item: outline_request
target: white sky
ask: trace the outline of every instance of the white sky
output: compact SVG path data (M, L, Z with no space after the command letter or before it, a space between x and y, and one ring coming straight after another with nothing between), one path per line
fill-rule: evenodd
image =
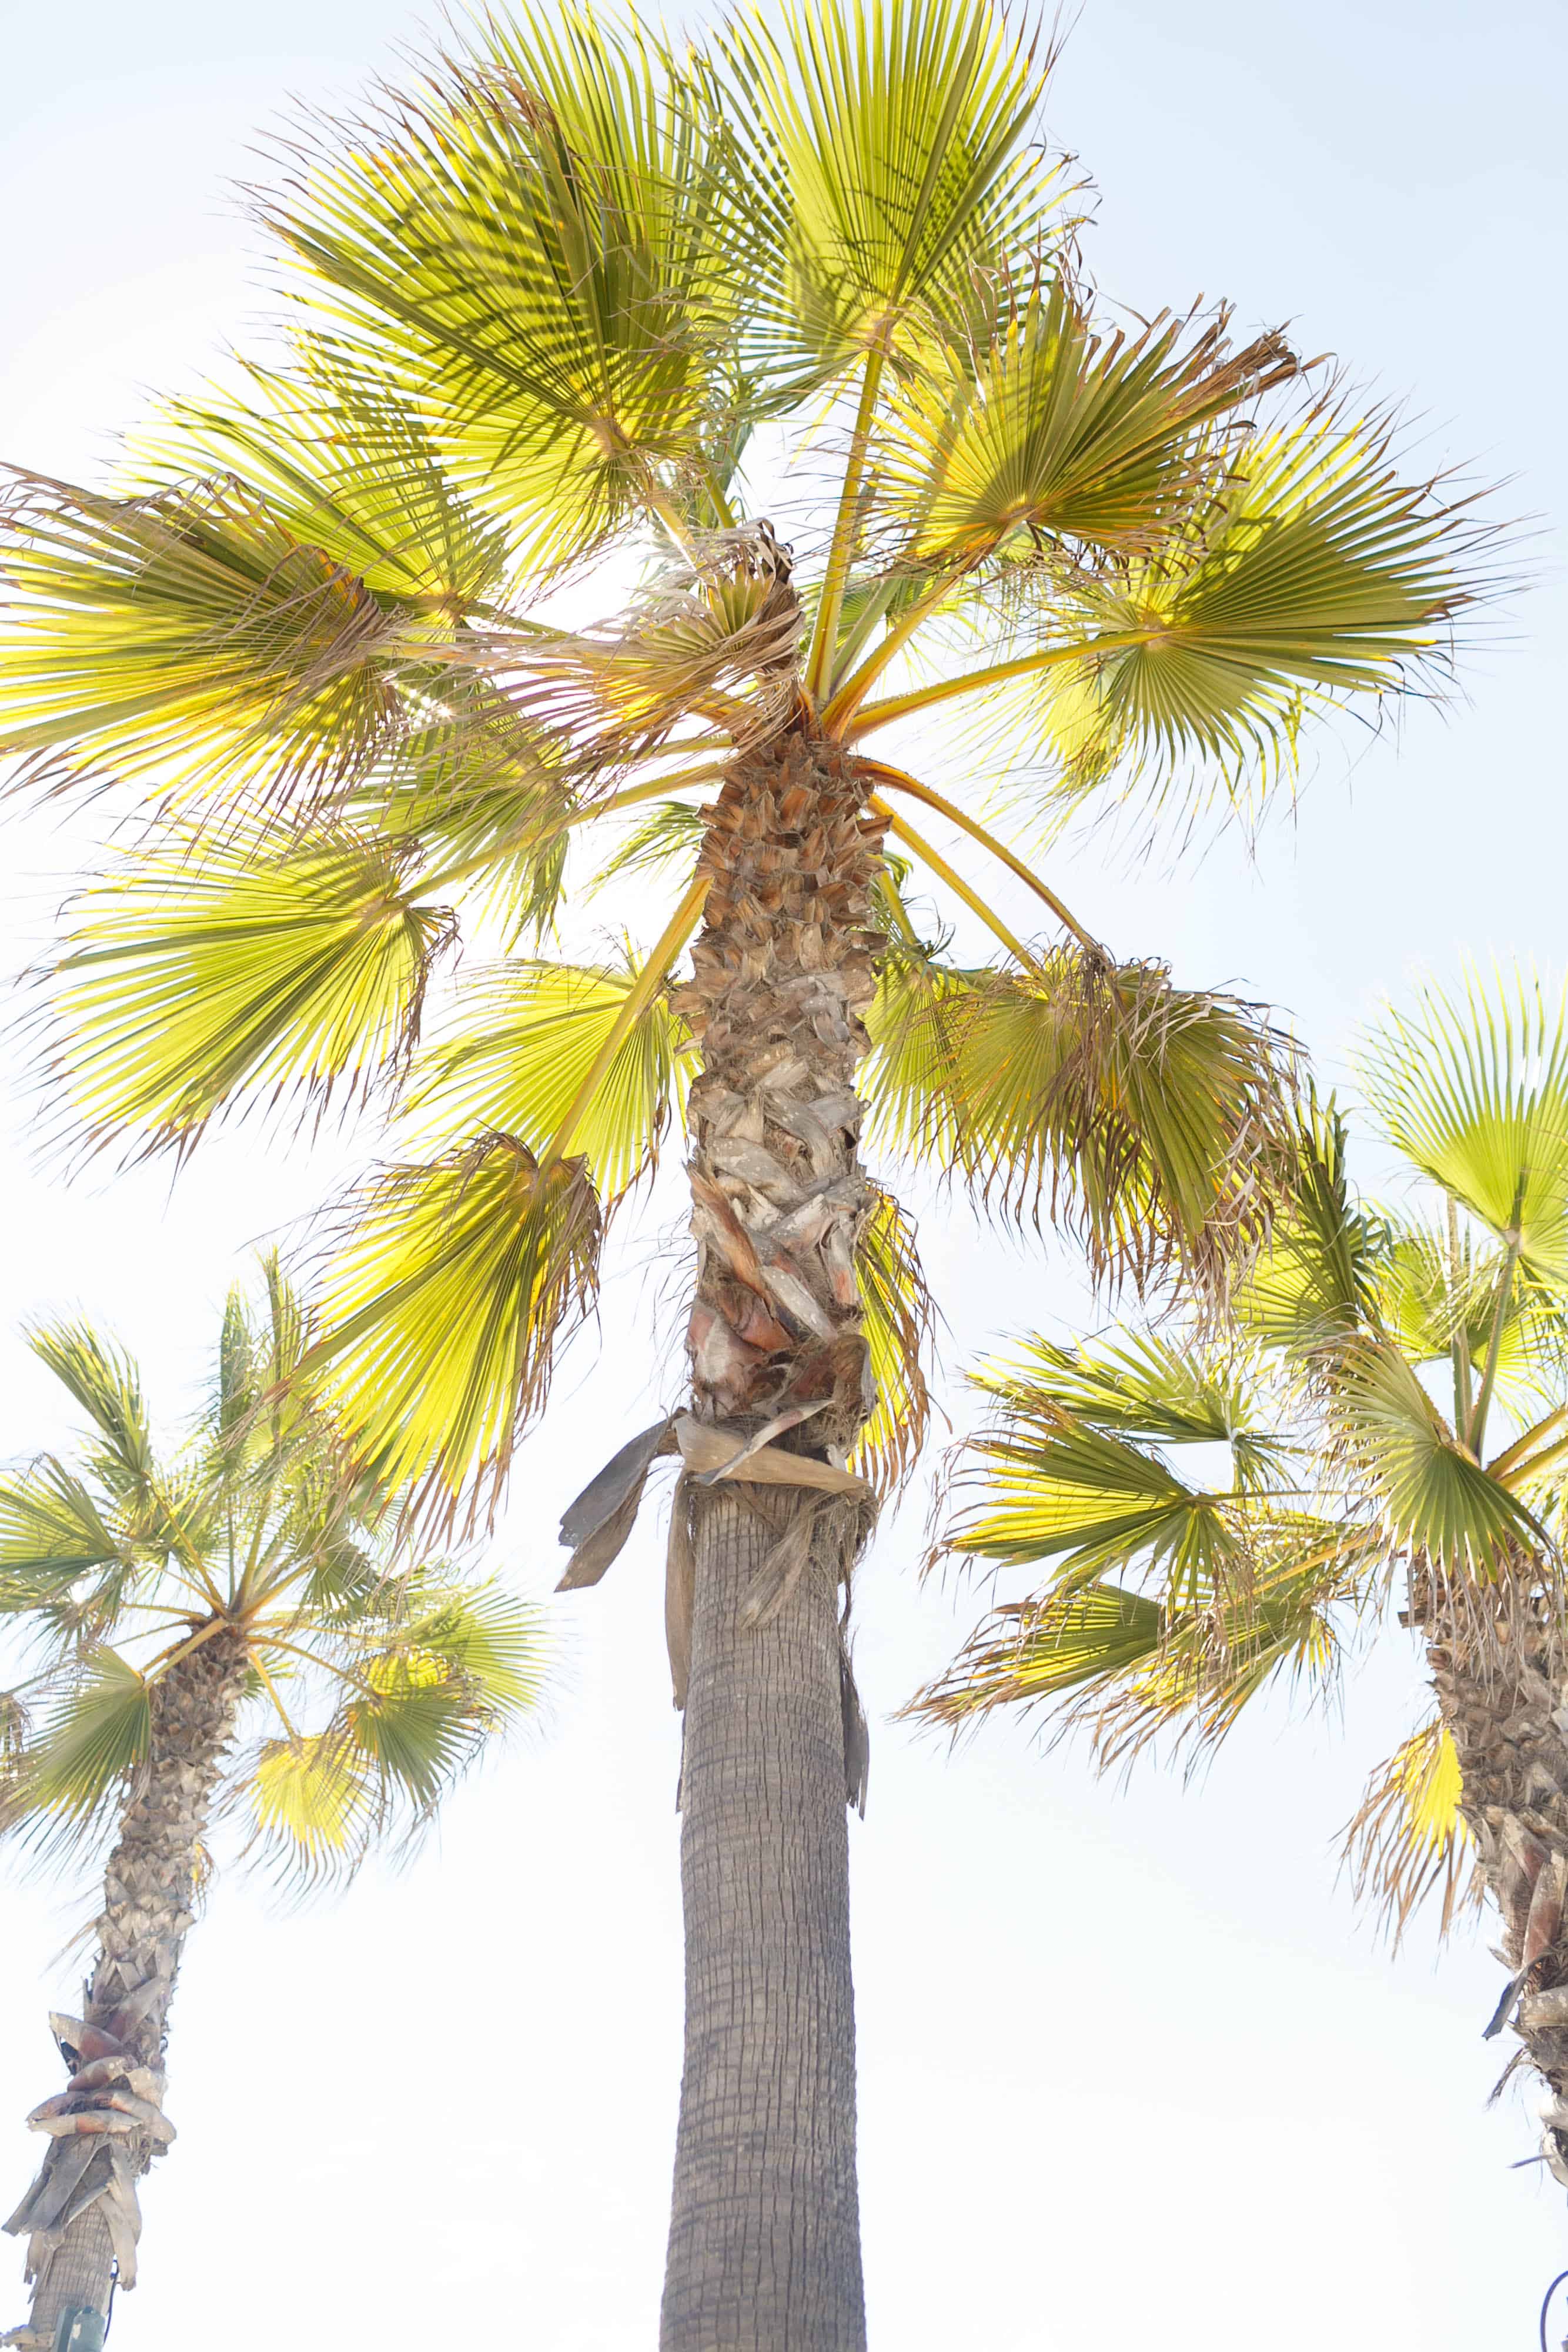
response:
M1420 1675L1396 1643L1353 1684L1341 1728L1301 1728L1283 1706L1244 1729L1198 1786L1144 1773L1125 1790L1009 1726L952 1758L883 1720L963 1630L965 1601L915 1588L918 1513L884 1535L861 1582L859 1668L875 1730L870 1817L852 1831L862 2071L862 2179L872 2336L880 2352L1168 2346L1175 2352L1379 2352L1532 2344L1539 2294L1564 2258L1563 2197L1534 2168L1531 2118L1513 2097L1483 2113L1500 2048L1479 2041L1500 1973L1479 1944L1388 1959L1335 1885L1333 1842L1369 1768L1415 1721ZM1543 572L1448 715L1413 711L1399 740L1324 750L1295 825L1275 824L1252 858L1227 841L1196 872L1107 866L1092 846L1052 877L1118 950L1169 955L1181 980L1231 982L1289 1009L1331 1075L1377 992L1495 950L1563 965L1563 770L1549 664L1565 616L1553 525L1563 513L1563 16L1539 0L1088 0L1061 69L1054 128L1103 192L1089 261L1109 292L1145 310L1225 292L1246 325L1285 321L1427 419L1430 452L1512 480L1504 506L1544 520L1531 558ZM680 2041L674 1735L664 1659L653 1514L601 1589L574 1604L552 1720L453 1805L441 1844L400 1878L370 1876L343 1904L277 1918L258 1888L220 1887L191 1945L173 2021L171 2105L182 2137L146 2190L145 2281L116 2316L115 2352L518 2342L557 2352L643 2352L654 2334ZM78 477L148 383L203 358L255 307L246 234L223 190L284 98L352 88L418 20L387 0L72 0L51 8L0 0L7 90L0 147L0 455ZM26 1100L14 1089L0 1169L0 1454L60 1441L64 1424L15 1332L24 1316L80 1303L122 1331L178 1410L246 1245L307 1208L353 1155L346 1139L311 1161L242 1134L214 1145L171 1194L165 1172L65 1189L30 1159ZM645 1408L659 1270L612 1286L599 1354L573 1358L546 1433L524 1452L497 1561L534 1591L554 1581L556 1514ZM19 2117L57 2083L42 2012L71 1990L54 1957L90 1904L58 1888L9 1893L0 1969L0 2151L19 2196L36 2155ZM1053 1313L1062 1277L928 1208L922 1243L954 1329L949 1354ZM74 844L39 817L5 833L9 932L23 961ZM22 2315L17 2249L0 2326Z

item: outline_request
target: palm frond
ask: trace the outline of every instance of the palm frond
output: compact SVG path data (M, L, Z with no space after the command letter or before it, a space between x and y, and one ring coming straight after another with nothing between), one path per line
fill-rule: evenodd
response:
M23 1474L0 1479L0 1612L34 1609L47 1600L65 1595L76 1581L91 1571L122 1563L125 1558L124 1534L110 1526L103 1501L63 1463L45 1455Z
M638 975L639 967L596 968L515 960L477 975L464 985L415 1071L408 1103L413 1117L443 1133L497 1129L516 1136L532 1150L545 1152L605 1046ZM587 1160L601 1196L613 1200L653 1160L671 1112L685 1103L686 1030L665 992L656 993L623 1039L573 1130L572 1147Z
M706 828L706 810L674 799L656 803L648 815L633 827L627 837L600 867L589 888L593 894L617 878L634 874L663 877L672 865L688 870L694 866Z
M957 1732L997 1706L1049 1705L1083 1690L1115 1684L1156 1656L1162 1639L1164 1615L1156 1601L1110 1582L1093 1581L1033 1601L1006 1604L989 1613L947 1667L910 1702L904 1713Z
M1043 662L1024 667L1022 631L999 650L1020 655L1019 683L988 692L979 725L1017 769L1032 757L1056 761L1069 801L1109 776L1117 793L1145 788L1157 810L1196 818L1214 802L1256 814L1274 782L1293 772L1300 733L1309 713L1357 698L1390 698L1445 675L1455 624L1486 589L1489 536L1438 484L1404 480L1395 454L1393 423L1321 410L1260 436L1238 454L1213 504L1176 530L1156 551L1053 587L1041 610Z
M138 1368L129 1353L79 1318L34 1326L26 1332L29 1346L89 1417L98 1438L90 1456L94 1472L117 1502L128 1507L141 1506L158 1478L145 1397Z
M147 1756L151 1738L151 1694L145 1679L111 1648L91 1651L57 1705L29 1739L22 1759L7 1785L0 1828L20 1830L47 1853L76 1845L121 1797L129 1777Z
M1526 1276L1560 1289L1568 1285L1568 991L1551 1003L1538 978L1521 967L1487 980L1469 973L1462 1001L1429 986L1408 1015L1388 1009L1363 1042L1358 1070L1370 1108L1384 1132L1419 1171L1458 1200L1500 1239L1518 1236L1519 1263Z
M1458 1443L1412 1368L1392 1341L1375 1335L1356 1336L1335 1350L1328 1378L1330 1412L1336 1446L1345 1465L1377 1504L1392 1543L1428 1561L1440 1575L1460 1581L1502 1576L1521 1551L1531 1556L1552 1548L1544 1531L1525 1506Z
M1294 1139L1285 1188L1263 1247L1242 1271L1231 1292L1231 1304L1243 1328L1263 1344L1308 1359L1314 1348L1375 1318L1381 1268L1389 1239L1385 1223L1354 1198L1347 1173L1345 1124L1335 1104L1308 1095Z
M973 305L975 275L1039 240L1068 193L1062 173L1045 169L1027 143L1037 121L1050 65L988 0L920 0L894 9L877 0L822 0L786 12L780 34L754 16L731 26L724 42L728 97L737 120L753 120L763 161L758 179L771 163L788 195L784 304L766 307L755 328L774 367L831 377L866 352L890 352L900 362L929 348L935 333L959 331Z
M470 1518L496 1502L518 1431L545 1402L558 1347L591 1309L602 1221L581 1160L543 1165L516 1136L491 1132L434 1163L394 1166L369 1182L340 1209L319 1307L321 1336L305 1358L353 1448L390 1489L413 1483L429 1509L452 1518L467 1485Z
M412 624L422 613L438 623L461 617L502 593L510 564L505 532L464 499L444 470L424 422L391 385L357 367L322 338L298 342L293 368L286 371L239 362L235 387L214 386L166 404L129 436L130 470L140 487L170 496L193 478L236 478L294 540L322 551L381 600L405 606Z
M49 1007L54 1076L94 1147L121 1140L132 1155L172 1146L185 1150L214 1115L299 1096L320 1109L337 1089L361 1095L402 1066L416 1034L430 970L455 928L447 909L418 902L402 863L374 842L335 832L305 837L282 849L241 829L182 847L176 843L128 863L76 902Z
M113 775L208 793L241 781L338 780L369 762L402 719L395 672L418 662L403 614L320 548L298 540L236 481L197 482L125 500L23 477L13 491L5 521L9 600L0 628L0 747L42 778Z
M434 67L408 95L389 95L355 128L325 121L294 143L292 184L260 207L263 220L303 267L348 341L427 413L460 478L516 520L531 570L574 560L659 502L662 485L733 461L736 326L747 217L734 183L735 147L708 120L695 90L642 33L577 7L522 10L506 27L492 22L470 56Z
M1344 1851L1356 1899L1369 1902L1396 1950L1415 1914L1434 1896L1439 1900L1438 1934L1444 1937L1465 1911L1480 1903L1486 1885L1459 1806L1462 1782L1458 1757L1451 1734L1438 1717L1406 1740L1371 1776L1361 1806L1346 1829Z
M852 1462L886 1496L901 1492L918 1463L929 1425L931 1402L923 1363L930 1346L935 1312L916 1251L914 1222L889 1193L880 1190L856 1250L856 1276L877 1403L857 1441Z
M1039 561L1081 547L1132 557L1150 555L1224 478L1231 444L1207 428L1297 371L1282 338L1268 335L1237 352L1229 350L1223 314L1187 334L1188 320L1158 320L1134 337L1096 334L1083 301L1061 269L1014 298L1009 286L987 341L975 350L954 346L945 362L915 374L896 404L880 464L878 503L902 541L898 562L967 570L1010 552Z
M1100 958L1061 948L1041 952L1030 970L962 971L889 955L870 1025L875 1050L866 1078L875 1127L893 1146L962 1177L977 1201L1014 1214L1060 1216L1081 1238L1097 1276L1146 1286L1174 1264L1213 1280L1263 1234L1289 1153L1290 1048L1256 1009L1230 997L1173 988L1163 966L1109 966Z
M380 1791L370 1759L356 1750L341 1726L328 1731L266 1741L244 1766L240 1785L248 1802L252 1826L250 1847L285 1880L301 1890L350 1876L375 1841L381 1812Z

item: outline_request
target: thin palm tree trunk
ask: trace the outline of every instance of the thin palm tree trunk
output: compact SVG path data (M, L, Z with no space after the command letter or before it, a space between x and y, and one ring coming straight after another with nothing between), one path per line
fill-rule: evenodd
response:
M686 2037L661 2352L862 2352L865 2339L855 2170L854 2032L849 1940L845 1666L836 1593L870 1521L862 1505L786 1485L748 1499L733 1487L693 1492L695 1572L683 1788L682 1864L686 1941ZM713 880L683 1007L702 1045L705 1070L693 1089L691 1178L699 1271L689 1334L696 1419L749 1437L786 1415L805 1414L779 1442L841 1466L873 1401L853 1259L873 1194L858 1159L854 1068L867 1044L860 1015L874 987L869 892L880 854L881 824L864 814L864 785L852 761L797 730L740 755L711 816L703 860Z
M64 2095L45 2104L57 2124L76 2118L78 2128L53 2137L40 2175L6 2229L29 2235L27 2274L35 2285L29 2331L37 2352L53 2352L61 2315L78 2310L106 2315L115 2268L124 2287L134 2285L140 2219L136 2183L171 2136L160 2121L168 2015L184 1938L193 1922L202 1840L244 1684L247 1657L243 1636L225 1629L179 1660L152 1688L149 1754L106 1869L104 1906L97 1924L98 1948L80 2021L57 2021L73 2077ZM105 2132L105 2122L129 2120L131 2130Z

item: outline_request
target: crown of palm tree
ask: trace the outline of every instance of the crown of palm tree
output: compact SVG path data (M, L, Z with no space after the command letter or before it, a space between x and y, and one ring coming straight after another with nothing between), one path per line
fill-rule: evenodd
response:
M1327 1698L1347 1646L1398 1617L1426 1638L1442 1705L1374 1775L1347 1843L1359 1888L1375 1895L1397 1934L1425 1895L1441 1893L1443 1928L1482 1885L1470 1869L1477 1833L1506 1912L1492 1732L1502 1717L1517 1747L1558 1659L1568 1446L1568 1269L1561 1247L1568 1195L1568 1005L1523 973L1471 982L1462 1001L1430 991L1411 1015L1388 1010L1364 1039L1359 1064L1367 1113L1416 1189L1400 1209L1364 1204L1346 1177L1344 1126L1333 1105L1312 1108L1303 1129L1292 1199L1234 1292L1229 1322L1136 1328L1068 1348L1040 1339L974 1376L990 1408L981 1431L961 1445L957 1507L939 1539L937 1556L1001 1570L1049 1564L1041 1589L996 1608L911 1711L957 1730L1001 1706L1036 1707L1090 1730L1103 1761L1128 1757L1162 1732L1200 1748L1221 1740L1249 1700L1284 1676ZM1560 1747L1548 1702L1537 1732ZM1519 1918L1516 1959L1536 1959Z
M355 1471L298 1368L310 1335L297 1302L270 1258L259 1314L237 1288L228 1299L209 1397L183 1446L164 1459L154 1447L141 1380L131 1358L81 1320L37 1328L31 1344L89 1419L87 1440L72 1459L44 1455L0 1482L0 1611L34 1652L32 1674L8 1695L0 1835L76 1869L112 1826L148 1756L157 1690L172 1670L206 1644L241 1644L246 1678L237 1736L223 1764L217 1801L253 1857L300 1885L351 1872L375 1842L413 1837L486 1743L538 1703L542 1663L541 1628L528 1605L442 1562L402 1554L392 1539L398 1498Z
M1289 1057L1256 1010L1105 951L1020 851L879 748L956 712L1003 743L1031 829L1140 791L1179 817L1219 801L1253 809L1285 778L1309 718L1436 679L1458 617L1486 584L1486 534L1440 487L1400 474L1391 419L1322 393L1278 333L1237 344L1224 313L1113 326L1076 265L1074 184L1039 141L1051 55L980 0L821 0L768 27L742 13L686 53L595 13L522 10L354 121L304 127L257 211L283 259L289 304L272 357L164 408L131 439L120 479L103 493L18 477L10 500L0 738L28 774L150 796L153 834L79 900L55 975L49 1057L71 1115L98 1144L187 1150L214 1118L391 1089L418 1140L341 1205L314 1362L380 1475L453 1507L490 1494L596 1287L605 1222L681 1109L694 1049L674 976L713 887L716 830L698 796L743 752L793 727L853 761L880 841L868 1103L885 1148L956 1175L997 1213L1068 1219L1104 1274L1211 1268L1261 1229ZM921 1291L908 1229L889 1200L858 1266L883 1399L861 1457L892 1475L919 1447ZM578 963L536 952L586 865L638 876L650 947ZM993 965L958 966L921 938L902 891L909 860L996 937ZM1021 939L925 830L927 811L1030 893L1043 939ZM448 988L434 1034L421 1034L431 976L459 932L458 904L506 952ZM618 563L632 581L613 619L565 626L559 614ZM789 550L750 507L767 471L790 499Z

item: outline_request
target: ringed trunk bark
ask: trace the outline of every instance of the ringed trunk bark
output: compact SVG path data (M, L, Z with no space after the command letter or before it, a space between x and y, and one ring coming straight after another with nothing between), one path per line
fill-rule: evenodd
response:
M168 2014L183 1947L193 1920L200 1848L244 1685L248 1655L243 1634L225 1629L178 1661L152 1688L150 1750L107 1866L96 1956L80 2020L53 2020L72 2077L66 2091L36 2112L39 2128L54 2126L43 2169L5 2229L28 2237L27 2276L35 2291L28 2330L16 2341L52 2352L61 2315L75 2309L107 2314L111 2279L133 2286L141 2221L136 2183L173 2134L162 2116Z
M697 1488L689 1479L676 1505L692 1515L693 1600L683 1784L682 1869L686 1944L685 2046L661 2352L863 2352L865 2338L855 2166L854 2033L849 1936L846 1791L860 1776L846 1729L856 1717L836 1592L870 1527L864 1504L787 1486ZM852 759L798 727L739 753L709 821L703 859L712 883L683 1009L701 1044L705 1067L692 1092L691 1190L699 1267L689 1335L695 1418L749 1437L782 1416L800 1416L777 1442L841 1467L874 1402L854 1263L874 1193L859 1161L854 1072L867 1042L860 1013L875 989L869 891L880 860L883 824L864 815L864 788Z

